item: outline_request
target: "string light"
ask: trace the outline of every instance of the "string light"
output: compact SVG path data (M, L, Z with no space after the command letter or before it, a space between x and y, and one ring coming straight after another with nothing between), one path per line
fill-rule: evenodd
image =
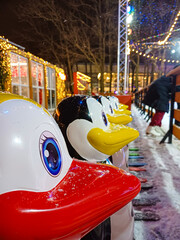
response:
M137 50L134 48L132 48L131 51L137 53L135 54L139 54L141 56L148 58L154 59L160 61L162 61L162 59L157 57L154 57L152 54L151 56L146 54L147 53L143 53L142 51ZM168 63L172 62L170 63L179 63L180 61L179 60L169 59L163 59L163 61L167 61Z
M175 45L174 44L176 43L169 42L171 43L167 42L167 41L173 32L178 31L180 30L180 29L173 30L177 22L180 15L180 11L179 11L175 18L175 19L168 32L164 33L150 37L139 40L137 43L133 43L133 45L131 45L131 50L136 53L143 56L144 57L149 58L150 56L145 54L145 52L143 55L143 52L139 50L138 51L135 47L134 48L135 44L139 46L140 44L141 48L142 49L147 50L147 47L142 47L147 45L148 44L148 49L153 48L151 47L155 48L157 47L158 49L158 45L161 45L163 49L164 48L169 48L170 50L169 44ZM148 43L139 43L139 42L150 39L154 37L158 37L167 34L168 33L168 34L164 40L162 41L155 42L151 44ZM173 63L179 63L179 60L169 59L163 59L164 63L165 62L167 61L168 63L172 62ZM156 60L161 61L162 61L162 59L157 57L155 57ZM155 56L151 56L151 59L155 58L153 57ZM166 43L166 47L165 45Z
M160 45L164 45L171 35L175 26L180 15L180 11L179 11L175 19L173 24L172 24L167 36L166 37L163 41L159 41L158 44Z
M44 77L46 84L45 89L47 90L47 71L47 67L49 67L55 70L56 76L56 86L57 102L60 102L65 96L65 84L64 80L66 79L66 76L63 69L56 66L46 61L45 60L34 55L29 52L26 52L13 45L9 43L9 40L4 38L4 36L0 36L0 50L2 50L2 65L4 66L7 73L7 77L5 89L6 89L6 91L10 92L11 88L11 83L12 79L11 72L11 62L10 60L11 52L27 58L27 59L35 61L43 65L44 67L44 72L45 76Z
M165 35L170 32L168 30L167 32L155 35L145 38L141 38L143 39L137 41L137 43L149 40L150 39L157 38ZM180 31L180 27L179 29L175 29L171 31L174 32ZM146 43L145 42L145 44L146 44Z
M78 90L81 90L79 91L84 90L86 89L86 85L82 84L85 82L85 84L88 83L92 82L91 81L91 77L88 76L80 72L77 72L77 86Z

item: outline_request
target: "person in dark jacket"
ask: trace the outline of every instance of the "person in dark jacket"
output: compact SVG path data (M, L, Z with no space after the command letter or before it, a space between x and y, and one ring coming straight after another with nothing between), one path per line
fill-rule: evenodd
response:
M149 106L155 109L156 111L153 117L152 118L150 123L146 130L146 134L151 134L155 136L161 136L165 135L165 131L163 130L161 126L163 117L165 113L169 111L169 101L171 97L171 84L172 84L170 75L173 75L174 69L179 68L180 68L180 65L177 65L167 74L154 81L149 87L143 102L144 104Z

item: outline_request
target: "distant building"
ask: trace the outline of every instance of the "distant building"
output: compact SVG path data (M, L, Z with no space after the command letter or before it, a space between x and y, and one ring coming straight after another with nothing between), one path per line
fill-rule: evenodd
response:
M0 36L0 59L2 64L0 66L2 66L7 74L5 85L5 91L24 96L32 99L40 104L46 108L50 111L54 110L58 102L65 97L65 84L66 76L63 69L56 66L28 52L25 52L22 47L7 40ZM0 86L2 91L2 86Z

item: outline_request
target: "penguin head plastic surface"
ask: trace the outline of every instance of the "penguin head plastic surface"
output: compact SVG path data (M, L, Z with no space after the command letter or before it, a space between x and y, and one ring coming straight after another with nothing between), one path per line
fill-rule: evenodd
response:
M86 97L82 98L76 96L74 97L67 98L60 102L56 110L55 118L62 131L64 135L72 146L78 153L81 157L87 160L94 161L104 161L108 157L117 151L131 141L138 137L139 135L138 131L118 124L114 125L109 123L106 114L102 105L98 101L91 97L87 98ZM82 113L80 112L82 107Z
M3 169L0 176L2 178L0 191L3 192L10 191L16 189L39 191L47 191L57 185L66 174L72 162L72 158L69 156L64 139L53 118L47 110L31 100L11 94L5 94L1 93L0 108L1 106L1 120L0 129L2 138L0 138L1 154L2 161L0 163L0 168ZM67 159L64 164L63 159Z
M114 110L112 109L116 106L114 106L109 99L111 98L109 96L109 98L102 96L98 96L100 97L96 98L102 105L107 116L109 122L112 123L121 124L125 124L125 125L132 121L132 117L126 114L123 114L121 111L117 110L117 112L114 108ZM112 99L116 98L118 102L118 98L116 97L115 97ZM119 106L119 105L120 104L116 105Z
M70 240L79 239L101 222L125 205L135 197L140 190L140 182L136 177L116 168L101 164L96 164L88 162L75 160L70 157L62 134L53 118L48 111L36 103L28 99L13 94L0 93L0 117L1 121L0 128L1 135L0 142L0 208L1 215L0 222L0 239L7 239L50 239L59 239Z
M109 156L95 149L89 142L87 138L88 132L93 128L97 127L104 130L108 129L109 123L106 116L100 103L99 103L94 99L90 97L84 96L75 96L64 99L60 102L58 106L54 117L60 128L66 140L69 151L71 156L83 159L95 161L100 161L104 160Z
M127 109L128 107L127 105L121 104L119 103L119 99L117 97L113 96L108 96L108 98L112 105L113 109L116 114L122 114L131 115L131 111Z

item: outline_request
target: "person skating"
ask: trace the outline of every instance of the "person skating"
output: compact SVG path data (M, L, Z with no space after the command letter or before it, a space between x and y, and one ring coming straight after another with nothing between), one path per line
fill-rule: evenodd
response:
M153 82L151 84L149 87L143 102L144 104L149 106L155 109L156 112L152 118L150 123L146 130L146 134L150 134L154 136L164 136L165 132L163 128L161 127L163 118L165 113L169 111L169 101L171 97L171 83L172 85L171 77L175 72L180 71L180 64L176 66L173 69L165 75L162 76Z

